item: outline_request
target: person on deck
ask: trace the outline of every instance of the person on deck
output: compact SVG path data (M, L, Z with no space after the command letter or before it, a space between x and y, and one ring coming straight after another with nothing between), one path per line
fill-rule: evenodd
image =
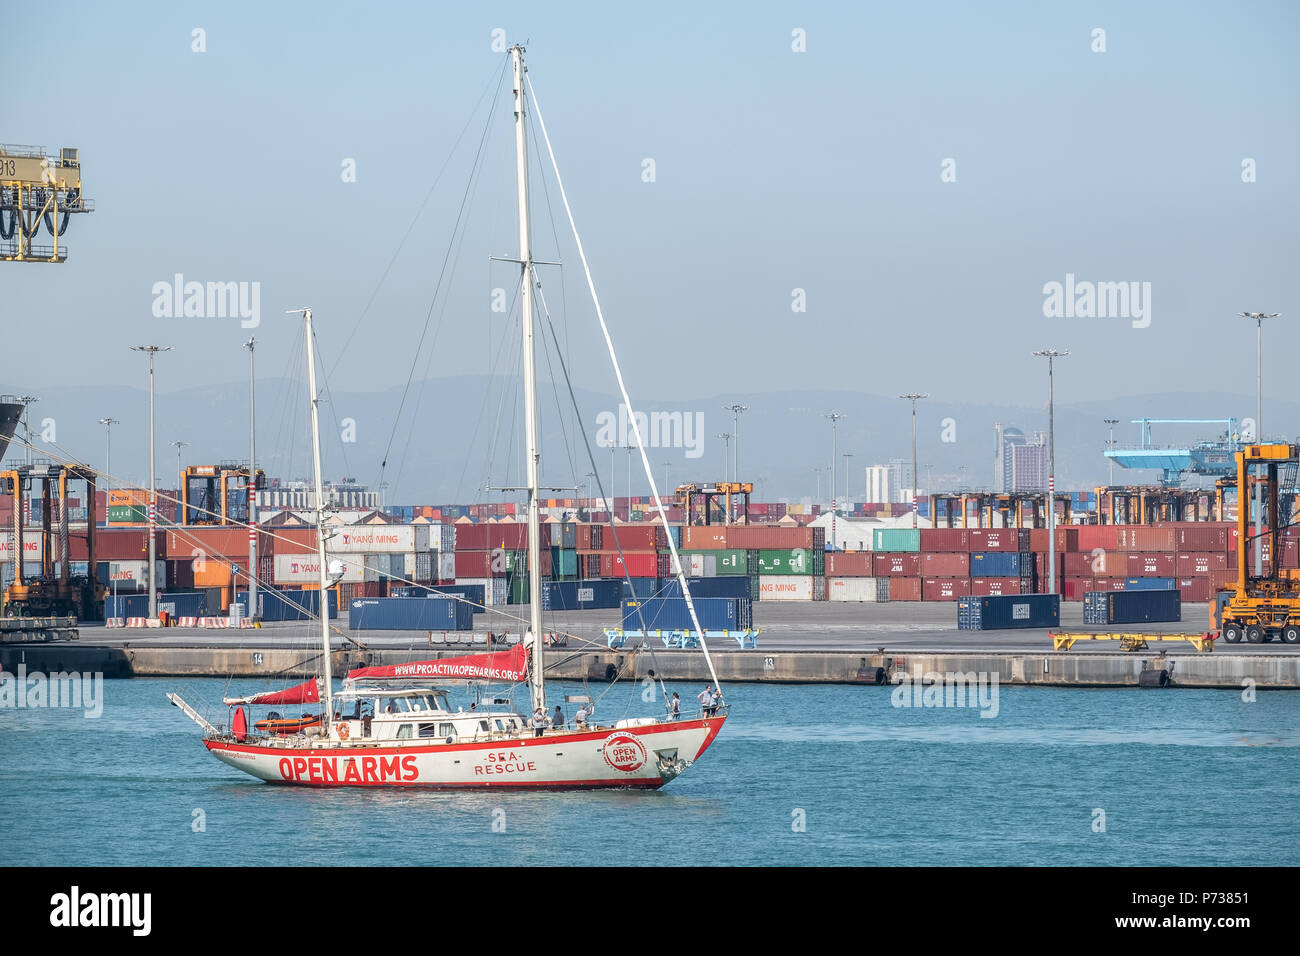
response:
M711 716L715 706L711 686L706 686L704 691L697 695L697 699L700 703L705 716Z
M535 711L532 719L530 723L535 732L535 737L543 737L548 720L544 709L539 707Z
M565 719L561 708L558 704L555 709L555 713L552 719L552 727L558 729L564 728L565 723Z
M590 712L586 703L580 704L580 706L575 716L575 726L579 728L586 728L588 719Z
M680 719L680 699L678 693L674 691L669 706L669 719L675 721Z

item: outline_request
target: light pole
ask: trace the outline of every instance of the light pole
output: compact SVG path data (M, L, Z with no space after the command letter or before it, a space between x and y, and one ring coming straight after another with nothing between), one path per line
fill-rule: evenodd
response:
M917 428L916 405L917 401L929 397L928 393L908 393L898 396L903 399L910 400L912 409L912 525L915 530L918 525L917 487L918 483L917 472Z
M814 499L814 503L820 503L820 480L823 469L821 466L813 466L812 469L816 476L817 487L816 498Z
M850 490L851 485L849 469L849 459L853 457L853 453L843 453L841 457L844 459L845 467L845 485L846 497L851 497Z
M1054 493L1054 358L1069 356L1069 350L1062 351L1047 349L1033 352L1034 356L1048 358L1049 366L1049 474L1047 507L1049 538L1047 561L1049 572L1049 593L1056 594L1056 558L1055 539L1056 511Z
M257 588L258 578L256 477L255 450L255 338L251 337L243 346L249 350L250 366L250 457L249 461L247 521L248 525L248 617L255 621L260 619ZM327 614L327 606L321 612Z
M1108 449L1113 451L1115 442L1114 443L1113 431L1114 425L1118 423L1118 419L1103 419L1104 423L1108 425L1109 430L1108 441ZM1113 487L1113 468L1114 460L1111 456L1108 460L1108 485Z
M154 345L131 346L131 350L147 354L149 359L149 488L148 511L148 558L147 577L149 589L149 619L157 619L157 595L155 575L156 547L156 507L154 402L154 366L156 353L170 351L172 347L162 347Z
M832 425L832 454L830 464L831 494L831 506L832 510L831 521L831 537L830 546L832 550L835 546L836 534L837 500L835 479L836 471L834 460L836 456L836 435L838 421L844 417L840 412L833 411L824 415L826 419L830 420Z
M1257 324L1257 412L1254 432L1255 444L1263 443L1262 424L1262 319L1278 317L1280 313L1242 312L1240 316L1255 320ZM1262 564L1263 506L1261 485L1256 481L1254 494L1256 519L1255 544L1255 573L1257 577L1262 575ZM1241 489L1238 493L1240 507Z
M116 424L120 424L120 421L109 417L105 417L98 420L100 424L105 426L106 434L106 458L104 471L106 479L105 491L110 489L112 481L111 470L111 427ZM90 502L90 513L93 519L94 502Z
M730 433L717 433L714 437L724 442L724 472L727 481L732 481L731 469L730 448L730 444L732 436Z
M733 433L735 440L733 451L732 481L739 481L739 449L740 445L739 416L744 412L748 410L748 406L737 403L723 406L724 410L730 410L733 415Z
M18 401L22 402L24 406L23 411L23 425L24 429L26 446L25 451L25 463L30 466L32 463L32 455L31 436L29 424L29 411L30 405L40 401L39 397L28 395L18 396Z
M181 454L181 449L189 444L189 443L185 441L176 440L169 443L177 449L178 473L178 481L183 482Z

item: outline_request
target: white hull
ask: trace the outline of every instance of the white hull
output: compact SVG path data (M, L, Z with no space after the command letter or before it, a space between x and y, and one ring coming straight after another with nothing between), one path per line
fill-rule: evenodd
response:
M727 718L720 716L587 731L549 731L542 737L520 737L453 743L427 741L378 744L368 741L337 741L299 737L240 743L226 737L204 739L206 747L220 760L266 782L323 787L539 788L554 789L661 787L691 765L711 744Z

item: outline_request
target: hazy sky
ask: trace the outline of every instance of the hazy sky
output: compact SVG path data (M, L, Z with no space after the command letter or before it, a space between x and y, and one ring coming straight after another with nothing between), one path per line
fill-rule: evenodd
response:
M295 359L291 307L311 304L335 389L376 392L416 375L490 372L506 319L489 311L492 288L512 286L511 268L487 256L516 254L511 113L492 30L528 44L529 65L633 394L682 400L776 388L848 388L884 395L922 389L948 401L1040 402L1046 371L1028 352L1049 345L1073 350L1056 383L1062 403L1157 391L1254 391L1254 328L1232 314L1243 309L1285 313L1266 333L1265 395L1289 397L1300 315L1292 274L1297 255L1300 9L1294 3L578 4L76 3L60 3L55 56L35 53L51 27L41 5L9 4L3 32L29 38L33 61L11 72L0 141L81 150L85 191L98 209L71 224L67 265L2 266L8 361L0 378L22 389L64 384L142 385L145 361L126 347L147 340L176 347L159 365L159 389L237 381L246 373L245 330L235 318L155 318L153 285L181 272L187 280L260 282L263 367L283 375ZM540 187L536 197L537 255L566 262L544 274L553 310L566 305L568 344L580 380L598 390L612 384L553 184L554 227ZM1079 281L1150 283L1149 325L1127 318L1044 317L1045 283ZM486 117L484 90L500 92L462 236L436 303L429 309ZM792 311L796 289L805 290L806 312ZM355 160L356 182L342 181L345 161Z

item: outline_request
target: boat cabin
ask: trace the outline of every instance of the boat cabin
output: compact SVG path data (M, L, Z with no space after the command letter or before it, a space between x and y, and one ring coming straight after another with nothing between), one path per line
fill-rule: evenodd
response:
M389 687L358 687L333 695L335 715L330 736L343 741L353 740L379 743L427 740L431 743L453 743L463 740L477 740L522 736L527 730L525 718L506 710L474 704L468 712L462 708L452 711L445 690L430 687L397 689Z

